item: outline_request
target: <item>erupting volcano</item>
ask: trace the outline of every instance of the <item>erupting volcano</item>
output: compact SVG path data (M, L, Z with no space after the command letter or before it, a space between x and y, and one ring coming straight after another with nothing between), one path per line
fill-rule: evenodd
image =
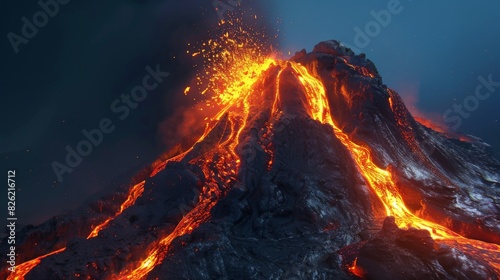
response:
M375 65L362 54L357 55L337 41L320 42L309 54L304 49L289 60L281 60L253 47L251 42L239 43L240 38L228 32L221 36L221 40L232 45L229 49L219 41L209 41L192 56L204 55L210 66L184 93L190 96L195 90L207 98L193 110L204 110L205 114L197 121L206 125L193 143L173 157L159 159L126 190L122 189L68 215L56 217L39 226L27 228L20 233L19 260L23 261L13 273L3 270L1 276L10 279L395 279L497 279L500 275L500 220L499 209L500 164L488 154L488 145L479 140L463 141L423 125L413 118L396 92L384 85Z

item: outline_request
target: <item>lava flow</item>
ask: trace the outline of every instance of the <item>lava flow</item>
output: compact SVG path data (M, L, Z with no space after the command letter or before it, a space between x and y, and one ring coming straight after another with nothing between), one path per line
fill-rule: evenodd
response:
M323 104L328 104L325 91L319 80L311 75L307 75L305 67L299 66L294 66L309 96L316 96L316 98L310 98L310 108L317 113L311 115L312 118L332 126L335 134L338 138L350 152L353 159L369 185L380 199L385 207L386 215L395 217L397 225L402 228L408 228L413 227L419 229L424 229L429 231L435 240L443 239L456 241L463 248L470 246L473 250L467 249L479 255L490 263L500 274L500 246L498 245L465 238L441 225L428 221L416 216L408 210L389 171L380 168L372 161L369 149L357 144L350 140L348 135L340 130L334 123L330 113L330 109Z
M213 97L206 102L207 107L215 108L215 113L211 119L217 121L229 113L228 118L230 134L225 141L219 142L218 147L219 152L226 155L221 157L222 161L230 160L231 164L216 164L217 172L224 177L223 181L227 183L232 180L228 178L234 177L240 161L236 151L240 136L249 114L249 98L252 91L252 87L266 70L278 61L270 57L264 59L260 54L260 45L247 38L244 43L238 43L230 37L228 33L224 33L218 41L211 40L203 45L212 51L208 51L204 49L200 52L207 56L211 56L210 60L217 56L216 65L211 67L214 72L210 75L208 84ZM162 262L168 251L168 247L174 238L190 233L202 223L208 220L210 211L222 194L216 188L204 187L206 193L201 194L197 206L184 216L173 231L158 242L152 245L147 257L136 267L123 271L111 279L140 279L145 276L153 269ZM205 132L192 148L170 160L180 161L195 148L196 144L203 141L214 126L207 123ZM215 184L216 182L208 163L201 160L204 172ZM160 163L152 174L152 177L165 168L166 162ZM203 95L209 90L208 87L201 91ZM238 32L249 35L244 31L238 28ZM223 47L220 57L218 52ZM203 80L199 75L198 80Z
M109 218L102 223L96 226L92 231L87 238L88 239L92 238L97 236L99 232L107 226L114 218L118 216L126 209L135 203L136 199L141 195L144 190L145 181L141 181L141 182L137 184L130 188L128 195L126 200L121 204L120 209L114 216ZM63 248L56 250L52 252L23 263L17 266L16 267L15 271L11 273L7 279L10 280L21 280L35 267L41 262L41 260L52 255L54 255L64 251L67 248L63 247Z
M148 254L149 256L140 263L140 265L131 271L125 271L118 275L112 277L112 279L141 279L145 276L157 265L164 259L168 251L168 247L173 240L178 237L190 233L202 223L208 220L209 216L207 214L214 205L216 201L212 200L210 195L207 194L208 197L202 196L197 206L185 216L182 219L174 230L170 234L154 245L153 249Z

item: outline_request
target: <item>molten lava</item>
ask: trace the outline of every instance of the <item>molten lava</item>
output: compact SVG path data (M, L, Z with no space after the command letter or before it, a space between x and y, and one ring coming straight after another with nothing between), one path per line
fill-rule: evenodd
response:
M358 266L357 265L357 258L356 258L353 263L349 268L348 266L348 271L354 275L360 277L360 278L364 278L364 273L363 269Z
M433 238L437 240L452 240L462 245L466 245L473 249L474 253L479 254L500 272L500 246L476 240L472 240L465 238L441 225L428 221L416 216L408 210L389 171L378 167L372 160L371 153L368 148L359 145L350 140L348 135L340 130L333 121L328 104L324 87L318 78L307 74L306 69L299 65L294 66L303 83L304 87L309 96L315 96L315 98L310 98L310 104L311 118L321 122L330 124L333 128L336 136L350 152L353 159L369 185L382 202L385 208L386 216L395 216L397 225L402 228L407 228L411 227L428 230Z
M107 219L103 222L95 227L92 231L87 238L88 239L96 237L101 230L105 228L113 219L120 215L123 211L129 207L134 204L137 199L142 193L144 191L144 187L145 181L143 181L130 188L128 195L126 200L121 204L120 209L114 216ZM14 272L9 275L8 280L20 280L24 279L25 275L28 273L41 262L41 260L49 256L57 254L64 251L66 248L64 247L62 248L34 259L23 263L17 266Z
M141 262L139 266L130 271L128 270L124 271L118 275L112 277L112 279L141 279L147 275L152 269L163 261L168 251L168 247L173 240L178 237L190 233L202 223L206 221L211 217L208 214L216 201L211 200L211 195L207 194L209 197L201 197L197 206L182 219L174 230L167 236L154 245L152 249L148 254L148 257Z
M435 123L427 119L420 117L418 117L414 116L415 120L425 127L429 128L446 135L450 138L454 138L459 140L463 142L473 142L473 139L465 135L464 135L457 133L452 132L447 130L438 124Z
M181 219L173 230L149 245L140 261L130 263L111 279L140 279L146 276L167 257L171 243L175 238L191 233L202 224L210 220L210 211L225 194L226 190L221 191L220 185L235 187L239 179L238 174L242 166L241 153L238 149L247 124L252 117L252 109L267 105L272 119L276 119L288 110L290 114L303 113L314 120L331 127L331 132L349 152L357 168L373 192L381 201L386 215L395 217L396 224L401 228L415 228L429 231L433 239L475 255L487 262L500 274L500 246L464 237L443 226L417 216L408 209L390 170L379 167L373 160L373 154L369 147L352 140L349 134L341 130L333 116L325 87L316 70L318 65L314 63L307 67L293 61L282 61L264 53L260 44L249 38L249 33L237 28L238 36L227 32L217 39L202 44L202 49L194 53L192 57L200 55L210 62L208 68L197 77L196 85L200 94L208 96L205 100L207 107L212 113L212 117L207 120L205 131L193 147L175 157L155 163L150 177L154 177L166 167L167 163L173 161L195 163L200 166L206 179L196 205ZM96 237L100 231L108 226L111 221L134 203L143 194L145 181L131 187L127 198L116 214L94 228L87 238ZM194 157L185 157L196 150L200 143L209 137L217 122L224 120L224 132L216 139L213 150L200 152ZM62 252L63 248L19 265L16 270L8 279L21 279L44 258ZM266 78L273 77L276 90L263 91L257 84L266 73L275 73ZM376 75L366 68L349 64L344 60L347 65L367 79L373 79ZM269 145L264 148L267 157L267 171L272 168L274 156L273 146ZM352 274L360 277L364 275L363 268L358 266L356 260L347 270ZM342 87L340 94L347 98L352 94L346 87ZM390 96L388 101L392 110L396 113L394 96ZM185 94L194 94L196 86L186 87ZM404 139L410 143L416 140L409 134ZM255 96L255 92L265 92L271 96ZM398 125L403 127L408 125L402 122ZM296 88L292 91L284 87Z

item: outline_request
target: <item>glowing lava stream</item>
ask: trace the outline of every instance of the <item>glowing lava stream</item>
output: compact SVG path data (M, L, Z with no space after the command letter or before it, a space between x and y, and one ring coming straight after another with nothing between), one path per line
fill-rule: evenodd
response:
M224 93L218 96L221 108L219 112L214 116L213 120L220 120L229 110L241 119L237 127L232 123L233 133L225 142L218 145L225 147L229 153L236 161L238 166L239 162L236 152L236 148L240 134L245 127L250 105L248 101L252 91L252 87L257 81L261 74L277 61L270 58L266 59L260 63L256 63L253 57L246 57L238 68L242 75L237 76L236 80L229 84ZM170 244L175 238L190 233L202 223L211 217L207 214L217 201L212 199L211 195L201 194L199 204L184 216L173 231L167 236L161 239L159 242L152 244L146 258L139 263L137 267L120 272L119 275L113 276L110 279L141 279L162 262L166 255ZM200 142L207 136L210 129L206 129L204 134L196 143ZM161 163L154 173L164 169L165 165ZM194 146L181 155L182 157L192 150Z
M402 228L413 227L419 229L424 229L429 231L433 239L438 240L443 240L456 242L455 246L462 247L465 252L470 252L478 255L493 266L500 275L500 245L465 238L447 228L416 216L408 210L392 178L392 174L388 171L380 168L372 161L369 149L355 143L349 139L348 135L342 131L334 124L324 87L319 79L310 74L306 68L297 64L292 64L293 69L297 72L307 94L312 118L321 122L329 124L333 127L335 135L349 151L358 168L361 172L369 185L382 202L385 208L387 216L394 216L398 227ZM314 95L316 98L309 98Z
M173 231L169 235L153 246L153 250L149 252L148 257L141 262L140 265L131 271L126 270L115 276L112 276L111 279L141 279L147 275L150 271L164 259L168 251L168 247L173 240L178 237L190 233L202 223L210 217L205 214L209 213L211 208L215 205L216 201L212 201L209 197L205 197L204 200L200 201L196 207L182 218L182 219Z
M87 238L88 239L92 238L98 235L98 233L108 225L110 221L111 221L119 215L126 209L135 203L136 199L141 195L144 190L145 181L141 181L141 182L133 186L130 190L127 198L121 205L119 212L94 228ZM64 247L52 252L45 255L40 256L36 258L16 266L15 271L8 276L7 280L23 280L25 276L45 258L49 256L57 254L64 251L66 248Z
M43 258L59 253L65 250L65 247L50 253L36 258L29 261L25 262L20 265L16 266L16 267L15 271L11 273L7 279L8 280L22 280L26 274L39 264Z

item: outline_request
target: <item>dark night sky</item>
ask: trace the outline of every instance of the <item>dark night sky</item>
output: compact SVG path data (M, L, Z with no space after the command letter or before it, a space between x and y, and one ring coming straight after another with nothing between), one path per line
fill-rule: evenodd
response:
M171 58L185 51L186 44L207 33L206 27L218 19L210 1L192 1L188 4L180 1L110 1L74 1L60 7L59 12L25 45L20 45L18 54L14 53L7 37L8 32L20 33L22 25L21 16L31 17L40 9L36 1L12 2L1 11L1 77L0 92L3 104L0 121L0 170L16 169L18 178L18 216L22 224L39 223L51 216L79 206L91 195L113 184L126 183L133 173L155 159L165 148L158 131L158 125L184 102L182 91L192 73L191 64ZM500 81L500 40L498 32L500 26L496 14L500 7L499 1L483 1L479 4L466 1L442 1L435 3L401 0L402 11L391 19L362 51L376 64L387 85L399 91L404 98L435 119L441 119L445 111L474 93L480 75ZM262 14L279 29L281 49L285 52L308 49L321 40L338 39L354 46L355 26L363 27L374 19L370 12L385 9L390 1L371 2L318 0L311 4L304 1L276 0L262 3ZM64 162L67 144L74 148L84 137L80 131L95 129L103 118L110 118L116 127L88 157L59 183L51 167L53 161ZM494 146L496 153L500 155L499 88L462 122L457 130L479 136ZM154 68L157 64L170 75L122 121L110 109L110 103L142 82L148 65ZM258 1L242 1L242 9L254 6Z

